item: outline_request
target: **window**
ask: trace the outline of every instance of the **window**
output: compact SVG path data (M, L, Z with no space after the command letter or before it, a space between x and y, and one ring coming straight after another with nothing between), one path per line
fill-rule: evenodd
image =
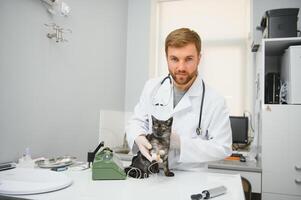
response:
M199 66L199 71L205 82L216 90L225 97L227 103L230 110L230 115L241 115L246 108L246 99L251 91L246 91L248 62L248 54L250 51L248 41L248 36L250 28L250 0L179 0L177 1L162 1L158 3L158 34L157 43L157 68L155 73L159 76L168 73L164 49L164 45L165 39L168 33L175 29L183 27L190 28L198 32L202 39L202 55L201 62Z

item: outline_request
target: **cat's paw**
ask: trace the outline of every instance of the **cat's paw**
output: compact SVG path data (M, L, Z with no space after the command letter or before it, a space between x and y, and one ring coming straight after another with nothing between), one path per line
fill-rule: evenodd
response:
M169 177L173 177L174 175L174 173L170 171L164 174Z
M165 151L163 150L159 150L159 155L161 156L165 155Z

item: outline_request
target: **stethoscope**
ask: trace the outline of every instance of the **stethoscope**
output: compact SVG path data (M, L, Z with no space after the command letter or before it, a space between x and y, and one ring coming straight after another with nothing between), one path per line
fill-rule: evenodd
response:
M199 137L202 133L201 125L202 119L203 105L205 94L205 85L203 79L202 81L202 96L200 109L199 118L198 127L196 128L196 132ZM172 91L172 80L170 74L168 74L160 83L160 85L157 91L158 93L159 88L163 85L166 80L169 80L170 88L169 100L165 103L157 103L159 102L152 104L155 106L167 106L171 99ZM206 130L205 137L208 137L208 133Z

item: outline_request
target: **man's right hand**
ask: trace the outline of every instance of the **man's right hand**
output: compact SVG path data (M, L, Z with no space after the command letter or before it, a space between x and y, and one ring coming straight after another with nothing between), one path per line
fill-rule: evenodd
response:
M150 150L152 147L152 146L146 138L145 135L140 135L135 138L135 142L137 145L139 149L139 150L142 154L144 156L151 162L153 160L150 154Z

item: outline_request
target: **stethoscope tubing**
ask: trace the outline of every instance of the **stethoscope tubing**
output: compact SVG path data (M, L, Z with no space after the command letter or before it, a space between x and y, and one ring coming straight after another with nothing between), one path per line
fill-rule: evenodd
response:
M202 96L200 108L199 119L198 126L196 130L197 135L201 135L202 130L201 130L202 114L203 110L203 106L205 95L206 90L205 89L205 84L203 80L202 81ZM172 81L170 75L169 73L160 83L161 86L168 78L171 85L172 83ZM160 104L155 104L158 105Z
M203 89L202 93L202 97L200 109L199 120L199 122L197 130L198 130L200 131L196 131L199 136L201 133L201 126L202 118L203 106L205 94L205 85L203 79L202 81L202 91Z

